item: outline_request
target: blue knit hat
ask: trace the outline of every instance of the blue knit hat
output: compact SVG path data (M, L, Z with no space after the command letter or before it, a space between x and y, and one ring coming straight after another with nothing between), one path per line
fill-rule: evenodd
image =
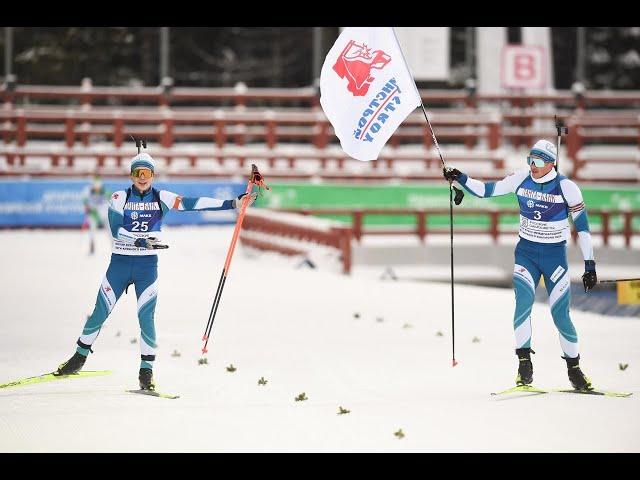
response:
M155 172L155 162L151 156L147 153L141 152L131 159L130 172L132 172L138 168L149 168L153 172Z
M545 162L550 163L555 163L557 158L557 154L556 147L553 143L547 140L538 140L535 144L530 151L530 155L542 158Z

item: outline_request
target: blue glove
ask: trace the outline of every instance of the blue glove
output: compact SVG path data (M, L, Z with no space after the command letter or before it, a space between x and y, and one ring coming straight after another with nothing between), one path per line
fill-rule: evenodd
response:
M597 283L597 276L595 266L595 260L585 260L585 272L582 277L585 293L592 289Z

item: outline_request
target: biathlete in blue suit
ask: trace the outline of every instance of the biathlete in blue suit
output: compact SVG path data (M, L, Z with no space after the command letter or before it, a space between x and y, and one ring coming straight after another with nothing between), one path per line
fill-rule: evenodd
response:
M77 349L73 356L59 367L55 374L62 375L76 373L82 368L104 323L122 294L131 285L135 286L138 308L138 317L141 333L141 360L139 374L140 389L152 390L156 387L153 381L153 367L155 359L156 339L154 316L158 291L157 264L157 250L166 246L161 244L155 235L160 232L163 217L169 210L188 211L212 211L239 208L243 194L236 199L222 200L206 197L183 197L169 191L152 188L155 166L153 158L148 153L140 153L131 160L130 171L133 184L125 191L116 191L110 197L108 217L111 234L113 238L111 261L101 284L93 312L87 319L81 334L77 341ZM250 194L249 206L254 203L257 193Z
M484 198L515 193L520 207L519 241L516 247L513 280L516 302L514 321L516 348L519 364L516 381L517 385L530 385L533 380L533 369L530 354L535 353L531 348L531 313L537 285L542 276L549 296L549 304L555 325L559 333L560 345L567 364L569 380L575 389L591 389L591 382L579 368L578 336L569 315L570 289L566 251L566 245L570 229L568 219L570 214L578 234L578 240L585 263L585 272L582 277L585 293L598 283L587 213L580 190L574 182L557 173L554 167L557 156L555 144L546 140L539 140L532 148L527 159L530 168L515 172L500 181L484 183L468 176L456 169L444 169L444 177L450 181L455 180L473 195Z

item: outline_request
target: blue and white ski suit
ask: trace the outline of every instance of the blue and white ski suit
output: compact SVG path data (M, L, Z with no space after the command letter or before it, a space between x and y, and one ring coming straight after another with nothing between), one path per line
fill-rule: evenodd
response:
M154 316L158 291L157 268L157 250L136 247L134 243L138 239L157 235L160 231L164 214L172 209L182 211L225 210L234 208L232 200L222 200L206 197L182 197L169 191L152 188L141 194L134 185L125 191L116 191L111 195L108 214L111 233L113 240L111 261L100 287L93 312L88 318L78 341L77 351L86 356L97 337L103 324L114 307L119 298L129 285L134 284L137 298L138 319L141 331L141 368L152 368L155 359L156 339Z
M540 179L533 178L528 169L515 172L500 181L483 183L462 173L457 181L473 195L483 198L515 193L520 207L520 239L516 247L513 280L516 302L514 321L516 348L531 348L531 312L535 296L535 290L542 275L549 297L549 303L553 319L559 333L560 344L565 357L575 358L579 354L577 334L569 316L570 286L566 253L566 242L569 237L569 225L568 218L570 214L578 234L578 241L585 261L594 259L587 214L580 189L574 182L552 170Z

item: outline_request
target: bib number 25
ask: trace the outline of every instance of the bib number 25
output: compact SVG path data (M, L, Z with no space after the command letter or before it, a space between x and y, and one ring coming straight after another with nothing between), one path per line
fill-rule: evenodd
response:
M132 227L131 231L140 231L144 232L148 231L148 223L150 222L145 221L141 222L135 221L132 222Z

